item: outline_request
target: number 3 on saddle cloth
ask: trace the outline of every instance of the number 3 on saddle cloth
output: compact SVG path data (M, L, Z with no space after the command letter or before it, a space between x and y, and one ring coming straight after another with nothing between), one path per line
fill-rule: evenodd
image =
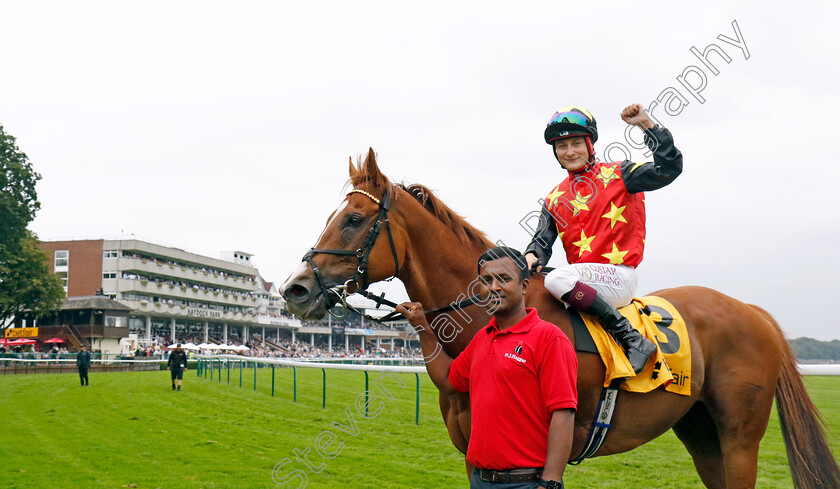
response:
M574 329L578 351L587 351L599 354L606 367L606 376L603 387L608 387L614 379L628 378L620 384L623 390L642 393L649 392L663 385L667 391L683 395L690 395L691 379L691 351L685 323L678 311L667 301L657 296L647 296L633 299L633 303L618 309L642 335L654 342L657 346L657 351L639 374L634 376L634 372L622 349L610 334L605 331L593 316L568 309Z

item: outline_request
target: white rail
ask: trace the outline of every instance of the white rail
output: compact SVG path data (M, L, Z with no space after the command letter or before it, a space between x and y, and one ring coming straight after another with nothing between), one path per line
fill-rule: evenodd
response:
M826 376L833 376L840 375L840 364L798 364L798 369L801 375Z
M409 373L426 373L425 367L419 366L396 366L374 365L342 364L308 361L291 360L280 358L268 358L252 357L233 355L196 355L196 358L208 359L210 360L221 359L259 363L297 367L320 368L325 368L341 370L380 371L402 372ZM372 361L374 358L369 359L359 358L356 360L365 361Z

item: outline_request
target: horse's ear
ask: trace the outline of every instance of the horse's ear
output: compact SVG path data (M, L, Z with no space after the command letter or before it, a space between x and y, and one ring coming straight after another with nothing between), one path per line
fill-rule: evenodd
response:
M353 163L352 157L353 156L349 157L349 176L351 180L356 180L358 175L359 171L355 166Z
M380 172L376 163L376 158L375 153L372 148L369 148L369 151L364 161L365 171L369 178L373 181L377 181Z
M369 151L365 159L364 166L366 178L377 187L381 187L387 185L387 178L380 171L376 162L376 157L373 149L369 147Z

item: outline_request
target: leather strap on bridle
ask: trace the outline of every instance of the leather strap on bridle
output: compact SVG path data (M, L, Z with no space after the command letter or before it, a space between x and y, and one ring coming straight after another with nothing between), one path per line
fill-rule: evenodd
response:
M452 303L446 306L440 307L432 310L424 311L425 315L446 312L461 309L480 302L480 296L476 295L457 303ZM357 293L375 302L377 310L382 305L386 305L395 308L398 304L384 298L384 292L378 296L366 290L362 291L357 291ZM374 318L364 314L351 305L346 305L354 311L365 316L365 318L374 320L380 322L388 322L403 319L402 314L394 311L381 318Z
M367 281L368 261L373 247L380 233L384 222L395 265L394 277L400 272L399 260L390 224L387 214L391 203L391 194L390 189L386 189L380 200L368 192L358 189L353 189L347 195L359 193L368 197L378 205L380 209L378 217L365 238L360 248L354 251L339 249L325 249L311 248L304 256L302 260L308 263L312 268L318 284L325 299L328 300L330 293L335 294L346 305L345 298L347 294L366 290L368 285ZM325 283L319 267L314 263L313 258L317 254L327 254L341 256L355 256L360 260L354 276L342 285L337 284L329 288ZM343 293L337 290L336 286L343 288Z
M347 295L357 293L375 302L377 310L380 306L385 305L396 308L398 304L384 298L384 292L378 296L367 291L367 268L370 255L384 223L394 261L395 271L391 278L396 277L400 270L399 260L389 220L387 215L391 201L391 194L390 189L386 189L380 200L368 192L360 189L353 189L347 195L358 193L369 198L381 208L376 221L369 231L360 248L354 251L338 249L318 249L313 247L304 255L303 260L311 266L324 298L328 300L330 293L334 294L343 305L345 309L349 309L361 315L366 319L382 323L403 319L402 314L393 311L382 318L375 318L364 313L346 302ZM321 272L312 259L317 254L328 254L340 256L355 256L359 258L359 264L353 277L342 284L336 284L330 287L325 284ZM464 308L479 302L480 296L473 296L463 301L424 312L426 314L441 313Z

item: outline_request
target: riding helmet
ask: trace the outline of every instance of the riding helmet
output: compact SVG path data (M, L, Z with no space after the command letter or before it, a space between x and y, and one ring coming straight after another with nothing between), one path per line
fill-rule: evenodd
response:
M553 145L554 141L568 137L581 136L587 136L591 139L591 143L596 142L598 137L597 126L596 120L585 108L572 106L567 106L557 111L550 120L545 130L544 135L546 143Z

